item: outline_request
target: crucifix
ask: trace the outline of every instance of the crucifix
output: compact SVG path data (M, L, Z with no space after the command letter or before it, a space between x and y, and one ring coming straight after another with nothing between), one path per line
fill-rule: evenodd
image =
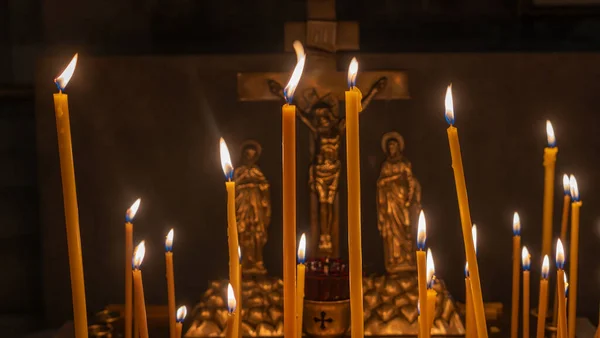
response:
M294 99L297 109L297 116L309 130L311 134L310 152L311 162L309 169L310 209L310 254L315 257L339 257L339 178L342 168L339 157L340 146L345 130L345 120L340 114L339 103L344 97L344 92L347 88L347 70L338 70L336 51L359 51L359 28L357 22L336 21L335 0L307 0L307 21L285 23L285 41L286 51L292 51L292 41L299 40L306 47L307 59L303 75ZM359 73L357 86L363 90L363 111L373 99L408 99L407 77L404 71L365 71ZM290 76L287 72L271 73L238 73L238 97L240 101L283 100L282 90ZM347 68L347 63L340 68Z

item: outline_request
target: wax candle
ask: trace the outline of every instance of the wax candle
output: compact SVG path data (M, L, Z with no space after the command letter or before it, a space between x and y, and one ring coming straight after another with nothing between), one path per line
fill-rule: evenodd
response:
M282 108L282 180L283 190L282 194L283 214L283 273L284 333L284 337L294 337L296 333L295 325L296 303L295 291L296 273L296 133L295 121L296 117L296 106L292 105L294 93L300 80L306 59L301 42L295 41L294 46L297 56L297 63L290 79L284 90L285 103Z
M54 94L54 102L57 131L63 195L70 273L75 334L76 338L88 338L85 288L82 257L77 197L74 168L68 102L68 96L63 91L73 75L79 54L75 54L72 60L62 73L54 81L60 92Z
M240 309L242 309L241 305L242 295L242 258L241 249L239 245L238 248L238 261L239 261L237 273L237 279L239 287L239 297L236 298L239 299L240 305ZM240 311L240 315L236 317L236 322L238 329L238 338L242 337L242 329L241 325L242 321L242 315Z
M236 312L236 307L237 305L232 285L228 284L227 294L228 296L227 300L228 308L228 315L227 319L225 337L228 338L234 338L234 331Z
M523 338L529 338L530 332L529 318L530 304L530 263L531 259L527 247L523 246L522 253L523 284L523 332Z
M131 338L132 334L132 320L133 316L132 305L133 300L132 291L133 284L132 283L131 262L133 255L133 221L142 200L138 198L126 212L125 221L125 325L125 338Z
M560 237L562 241L566 241L567 239L568 218L571 200L570 191L570 180L568 175L564 174L563 177L563 190L564 194L563 201L563 207L562 211L561 224ZM555 291L554 304L553 320L552 324L556 327L557 323L558 309L558 293Z
M435 269L433 257L430 248L427 251L427 318L427 331L426 329L427 336L431 336L431 329L433 325L435 318L435 306L437 293L433 288L435 277Z
M566 271L563 275L564 281L564 296L565 308L567 308L568 304L568 296L569 284L567 281L567 274ZM563 338L561 330L561 326L565 325L566 321L566 318L564 318L560 320L561 323L557 326L558 332L561 332L558 336L559 338ZM558 288L558 284L557 287L557 291L559 291ZM567 329L568 331L568 326Z
M471 284L469 275L468 262L465 265L465 304L466 308L465 313L466 335L466 338L473 338L477 337L473 306Z
M297 308L296 313L297 314L296 323L297 334L296 337L302 337L303 310L304 299L305 291L305 274L306 268L305 264L306 250L306 237L304 233L303 233L300 240L298 251L297 279L296 288L296 304Z
M236 300L240 305L240 309L242 308L241 297L241 285L238 277L239 265L240 264L238 251L239 243L236 217L235 198L235 182L232 181L234 170L226 143L222 137L220 140L220 155L222 167L226 178L227 203L228 237L229 263L229 276L235 295ZM241 315L236 317L233 332L234 337L238 337L240 326Z
M133 260L133 275L136 310L136 316L139 326L140 338L148 338L148 330L146 312L145 299L142 279L141 266L145 253L145 243L143 240L135 249Z
M542 267L542 273L540 281L539 293L538 316L536 338L544 338L547 305L548 291L549 262L548 255L545 255L543 260Z
M563 271L565 260L564 249L562 243L558 238L556 248L556 255L557 277L558 308L558 336L561 338L566 338L568 333L567 328L566 305L565 300L565 296L564 269Z
M420 312L419 317L426 318L427 309L425 305L427 294L427 276L426 255L426 251L424 251L426 242L426 219L423 210L421 210L419 216L417 238L417 250L416 254L418 278L418 286L419 300L423 300L424 305ZM419 330L420 334L424 334L427 330L427 321L422 319L419 323Z
M512 282L512 298L511 321L511 338L518 338L519 312L519 303L520 283L519 276L520 278L520 273L519 269L520 263L521 236L520 235L521 227L519 215L516 211L513 216L513 246L512 265L513 269L512 273L513 277Z
M546 121L547 141L548 145L544 150L544 154L543 165L545 169L544 184L543 215L543 231L542 236L543 240L542 251L542 255L550 255L552 235L553 202L554 192L555 166L558 149L556 145L556 140L553 127L550 121Z
M453 127L454 121L454 113L451 86L450 84L447 90L445 102L446 109L445 114L446 120L450 125L447 130L448 137L457 194L465 250L470 269L471 284L475 316L478 335L481 338L488 338L486 321L480 281L478 266L474 244L469 229L472 223L470 213L465 179L457 128Z
M569 304L568 317L568 329L569 338L574 338L576 330L577 301L578 289L578 274L579 232L580 209L582 205L576 179L572 174L570 177L570 191L573 201L571 207L572 208L571 223L570 252L570 269L569 273L571 277L570 290L570 296L571 300Z
M182 306L177 309L176 318L177 323L176 324L176 338L180 338L182 337L183 323L187 315L187 310L186 306Z
M174 231L175 230L171 229L166 236L165 245L166 274L167 288L168 302L169 320L170 338L176 338L176 322L175 299L175 293L173 259L173 241Z

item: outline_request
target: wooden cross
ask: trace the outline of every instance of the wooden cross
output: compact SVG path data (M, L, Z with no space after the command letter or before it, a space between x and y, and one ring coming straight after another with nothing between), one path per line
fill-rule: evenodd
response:
M315 317L313 318L315 322L316 323L320 322L320 329L325 331L326 327L325 323L332 323L334 319L330 318L325 319L326 315L326 312L324 311L323 310L320 314L321 318Z

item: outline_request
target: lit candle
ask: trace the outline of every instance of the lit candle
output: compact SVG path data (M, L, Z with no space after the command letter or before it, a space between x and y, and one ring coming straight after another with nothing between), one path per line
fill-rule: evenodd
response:
M518 214L516 211L513 216L513 244L512 267L513 269L512 273L513 277L512 282L512 298L511 321L511 338L518 338L519 312L519 304L520 282L519 278L520 274L519 267L520 263L521 235L520 237L521 228L520 219Z
M126 212L125 222L125 338L131 338L132 334L132 328L133 308L132 304L133 300L132 289L133 286L131 268L131 262L133 255L133 221L142 200L138 198Z
M563 276L564 278L564 284L565 288L564 292L565 302L565 308L567 308L568 304L568 300L569 284L567 281L567 273L565 272ZM561 336L560 338L562 338ZM567 328L568 330L568 327Z
M560 237L562 241L566 241L567 236L568 220L571 199L570 192L570 180L568 175L564 174L563 177L563 193L564 191L563 205L561 223ZM558 306L558 294L559 293L555 292L554 303L553 322L553 326L557 326Z
M553 206L555 169L556 157L558 150L556 146L556 140L554 131L550 121L546 121L547 141L548 145L544 150L544 154L543 165L545 169L544 184L543 215L543 230L542 237L543 241L542 250L542 255L550 255L552 235L552 224Z
M557 277L558 308L558 338L567 338L567 322L565 293L564 270L563 271L565 260L564 249L562 243L558 238L556 248L556 255Z
M531 260L530 255L527 248L523 245L522 254L523 283L523 338L529 338L529 322L530 300L530 264Z
M542 273L540 281L539 295L538 314L536 338L544 338L545 328L546 315L548 292L547 294L548 286L549 266L549 262L548 255L545 255L543 260L542 267Z
M478 252L477 245L477 228L476 224L473 224L471 230L472 237L473 239L473 243L476 256Z
M302 337L303 308L304 297L305 293L305 272L306 268L305 264L306 250L306 237L304 233L303 233L300 240L298 251L297 279L296 290L296 301L297 311L296 309L297 316L296 321L297 337Z
M572 174L570 177L570 193L573 201L571 206L572 210L571 221L570 254L570 269L569 273L571 277L570 290L570 295L571 301L569 304L568 324L569 332L569 338L575 338L577 307L578 281L578 273L579 231L580 209L582 205L576 179Z
M227 294L228 296L227 300L228 308L228 315L227 319L225 337L228 338L232 338L236 337L234 334L234 330L236 313L236 309L237 305L232 285L228 284Z
M421 210L419 216L417 238L417 250L416 254L418 274L418 284L419 300L423 300L424 305L420 312L420 316L425 320L420 320L419 325L419 332L424 335L427 330L427 322L425 319L427 311L425 304L427 295L427 270L426 251L424 251L426 242L426 222L423 210Z
M465 250L470 273L472 293L478 337L483 338L488 338L486 321L477 261L475 249L472 237L469 234L469 227L472 223L470 213L465 179L457 128L453 127L454 121L454 113L451 86L450 84L447 90L445 102L445 116L447 121L450 125L447 130L448 137L457 194Z
M88 338L85 288L82 257L78 209L72 147L69 110L68 105L68 96L63 91L73 75L79 54L75 54L72 60L62 73L54 81L60 92L54 94L54 102L61 173L68 249L71 283L73 309L75 333L76 338Z
M466 309L465 319L466 325L466 338L473 338L477 337L473 306L471 284L469 275L468 262L465 265L465 287L466 301L465 299Z
M143 241L136 247L133 259L133 277L135 297L136 313L136 320L138 321L140 337L143 338L148 338L148 330L146 312L145 299L142 279L141 266L145 253L145 242Z
M239 261L237 273L237 277L239 288L239 297L235 298L238 299L240 304L240 309L242 309L242 302L241 304L242 296L242 258L241 249L239 245L238 246L238 261ZM236 322L238 329L238 338L243 337L241 324L242 322L242 316L240 311L240 316L237 316L236 321Z
M186 306L182 306L177 309L176 318L177 323L176 324L176 338L180 338L182 337L183 323L187 315L187 310Z
M426 329L427 336L431 336L431 329L433 325L435 318L435 306L437 293L433 288L435 276L435 269L433 257L430 248L427 251L427 318L427 331Z
M175 300L174 270L173 265L173 243L174 231L172 228L168 233L166 237L165 244L166 274L168 297L169 324L170 332L170 338L176 338L176 323Z
M240 309L242 308L241 297L241 286L239 276L240 263L238 250L239 243L236 218L235 197L235 182L232 181L234 170L226 143L222 137L220 140L220 155L223 171L227 180L225 183L227 192L228 243L229 257L229 275L230 281L234 290L236 300L240 305ZM240 324L241 316L236 316L233 335L237 338L240 331L241 322Z
M290 79L283 92L287 103L282 106L282 144L283 150L282 157L283 183L282 201L283 207L283 292L284 314L284 337L294 337L296 333L295 325L296 301L295 293L296 271L296 137L295 133L296 107L292 105L294 93L300 80L306 59L301 42L295 41L294 46L297 56L297 63Z

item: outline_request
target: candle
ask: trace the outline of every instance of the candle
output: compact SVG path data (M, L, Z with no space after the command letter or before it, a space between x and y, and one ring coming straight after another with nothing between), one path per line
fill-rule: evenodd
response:
M133 259L133 277L135 297L136 311L136 320L138 321L140 337L143 338L148 338L148 329L147 322L145 301L141 269L140 271L141 266L145 253L145 242L143 241L136 247Z
M294 93L300 80L306 59L301 42L295 41L294 46L297 56L297 63L290 79L284 90L284 94L286 101L282 108L282 143L283 151L282 155L283 195L282 199L283 209L283 286L284 317L284 337L294 337L296 333L295 325L296 301L295 293L296 271L296 152L296 137L295 132L296 106L292 105Z
M176 338L181 338L182 336L183 323L187 315L187 310L186 306L182 306L177 309L176 318L177 323L176 324Z
M545 255L543 260L542 269L542 277L540 280L539 297L538 312L538 316L536 338L544 338L545 328L546 315L548 292L549 261L548 256L549 255Z
M556 140L553 128L550 121L546 121L547 141L548 145L544 150L544 154L543 165L545 169L544 184L543 215L543 230L542 237L543 241L542 250L542 255L550 255L552 235L552 225L553 205L554 189L555 169L556 157L558 150L556 146Z
M516 211L513 216L513 246L512 265L513 269L512 273L513 277L512 282L512 298L511 321L511 338L518 338L519 312L519 304L520 282L519 278L520 274L519 268L520 262L521 237L520 234L521 228L519 215Z
M125 338L131 338L132 334L132 300L133 302L132 289L133 286L131 268L131 260L133 256L133 221L142 200L138 198L126 212L125 222Z
M567 281L567 276L566 271L563 275L564 285L564 295L565 309L568 305L568 296L569 284ZM560 320L561 323L557 326L558 332L561 332L560 327L566 324L566 318L564 318ZM562 332L559 336L559 338L562 338ZM557 292L558 290L558 284L557 286ZM568 326L567 329L568 331Z
M225 337L228 338L234 338L234 331L236 312L236 307L237 305L232 285L228 283L228 292L227 290L228 298L228 315L227 319Z
M437 293L433 288L435 276L435 269L433 257L430 248L427 251L427 318L427 328L426 332L427 336L431 336L431 329L433 325L435 318L435 306Z
M568 222L568 218L570 206L571 199L570 192L570 180L568 175L564 174L563 177L563 193L564 191L563 205L561 223L560 237L562 241L566 241ZM552 324L556 327L557 323L558 309L558 294L559 293L555 292L554 305L553 320Z
M73 158L68 101L68 96L63 91L73 75L79 54L75 54L72 60L62 73L54 81L60 92L54 94L54 102L61 172L68 250L71 282L75 338L88 338L86 303L85 291L79 222L76 187Z
M566 312L565 293L564 270L563 270L565 261L564 250L562 243L558 238L556 248L556 255L557 277L558 308L558 338L567 338L567 323Z
M473 338L477 337L476 330L474 315L472 296L472 292L470 282L469 272L468 267L468 262L465 265L465 304L466 308L465 313L466 334L466 338Z
M175 230L171 229L166 236L165 245L166 274L168 302L169 320L170 338L176 338L176 323L175 300L175 293L173 259L173 241L174 231Z
M469 234L469 227L472 223L469 208L467 192L457 128L453 127L454 121L454 113L451 86L450 84L447 90L445 102L446 109L445 114L446 120L450 125L447 130L448 137L452 160L452 164L454 175L460 214L463 237L466 255L470 273L472 293L478 337L483 338L488 338L486 321L477 261L475 249L472 237Z
M220 155L223 171L227 180L225 184L226 185L227 195L228 244L229 256L229 276L235 295L236 300L240 305L240 309L242 308L241 297L241 286L239 276L240 263L238 250L239 246L236 217L235 198L235 182L232 181L234 171L227 145L223 138L220 138ZM238 337L240 326L241 315L236 317L233 329L233 337Z
M239 245L238 246L238 261L239 261L237 273L237 279L239 287L239 295L240 296L235 299L239 299L240 305L240 309L242 309L241 305L242 293L242 258L241 249ZM236 317L236 322L238 329L238 337L242 337L242 330L241 325L242 319L242 315L240 312L240 315Z
M571 223L570 252L570 269L569 273L571 277L570 290L570 295L571 301L569 304L568 324L569 332L569 338L574 338L575 336L576 327L578 280L578 258L579 248L578 244L579 240L579 229L580 209L582 205L580 198L577 182L574 176L570 175L570 191L573 201L571 207L572 208Z
M425 318L427 310L425 305L427 294L427 277L426 256L426 252L424 251L426 242L426 222L423 210L421 210L419 216L417 238L417 250L416 254L418 274L418 284L419 300L423 300L424 307L420 311L419 316ZM419 331L422 336L426 331L426 320L420 320L419 325Z
M359 127L359 114L362 109L361 103L362 95L359 89L355 86L358 68L358 62L353 58L348 70L348 80L349 90L345 92L346 116L346 135L348 198L348 227L350 290L351 322L351 334L352 338L362 337L364 329L363 298L362 283L362 255L361 232L360 156Z
M296 304L297 308L296 312L297 316L296 321L297 337L302 337L303 308L304 297L305 293L305 274L306 268L305 264L306 250L306 237L304 233L303 233L300 240L298 251L297 279L296 290Z
M523 245L522 254L523 283L523 338L529 338L529 322L530 300L530 255L527 248Z

